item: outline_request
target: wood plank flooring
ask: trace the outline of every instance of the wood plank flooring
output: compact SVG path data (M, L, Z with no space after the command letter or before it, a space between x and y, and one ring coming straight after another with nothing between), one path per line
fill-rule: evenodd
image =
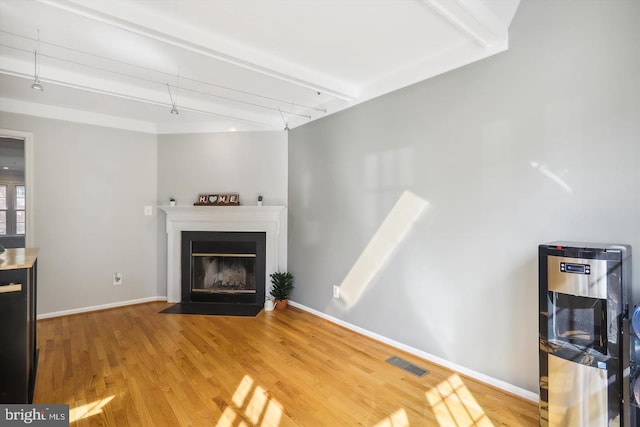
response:
M420 426L537 426L537 405L478 382L348 330L304 311L291 307L284 311L262 312L257 317L239 317L159 314L169 304L157 302L38 321L39 364L34 403L66 403L70 405L72 426L203 426L226 427L257 426L364 426L387 427ZM418 378L384 361L394 354L431 371L428 375Z

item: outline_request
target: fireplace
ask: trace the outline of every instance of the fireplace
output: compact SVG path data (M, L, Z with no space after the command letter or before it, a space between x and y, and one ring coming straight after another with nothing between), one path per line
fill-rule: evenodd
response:
M173 206L163 206L159 208L166 214L167 250L167 302L177 303L182 301L183 265L182 254L183 232L255 232L264 233L266 237L265 272L265 280L256 280L257 288L269 286L268 279L270 273L286 270L286 208L279 206Z
M181 242L181 302L188 302L263 304L265 297L265 275L266 232L182 231Z

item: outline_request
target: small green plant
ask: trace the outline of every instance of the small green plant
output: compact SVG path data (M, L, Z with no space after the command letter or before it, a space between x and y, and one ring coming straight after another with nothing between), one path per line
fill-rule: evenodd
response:
M270 292L271 296L276 300L287 300L292 289L293 288L294 278L292 274L288 272L275 272L270 274L271 282L273 286Z

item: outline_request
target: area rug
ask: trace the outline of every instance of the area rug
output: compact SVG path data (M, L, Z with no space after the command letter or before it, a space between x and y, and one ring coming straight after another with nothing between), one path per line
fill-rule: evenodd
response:
M263 309L262 305L230 303L199 303L187 302L185 303L178 303L161 311L160 313L175 314L187 314L210 315L235 316L255 316Z

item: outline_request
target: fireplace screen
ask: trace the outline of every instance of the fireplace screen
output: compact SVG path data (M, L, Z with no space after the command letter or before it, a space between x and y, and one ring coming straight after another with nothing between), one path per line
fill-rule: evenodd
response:
M256 283L255 274L256 254L202 253L192 253L192 292L203 293L240 293L247 294L256 293Z

